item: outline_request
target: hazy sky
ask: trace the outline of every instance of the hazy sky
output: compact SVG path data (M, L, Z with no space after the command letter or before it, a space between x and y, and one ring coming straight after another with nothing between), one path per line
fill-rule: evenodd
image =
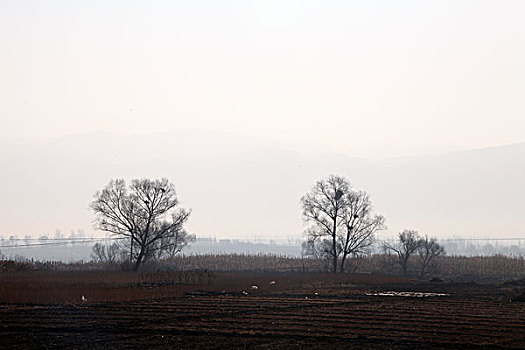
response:
M236 1L74 1L46 1L0 0L0 141L48 138L97 131L111 131L67 138L39 147L50 152L10 153L18 147L0 147L0 192L4 196L0 232L50 232L55 228L81 227L90 232L92 215L87 207L93 193L114 177L169 177L178 185L185 205L195 209L190 228L198 234L301 234L299 199L318 179L334 172L348 177L360 188L369 190L393 232L408 226L438 234L523 234L523 151L491 157L435 165L400 169L397 179L391 177L392 169L371 169L342 157L341 165L322 157L304 158L281 151L289 144L311 156L312 150L355 155L372 154L382 156L401 155L403 149L434 149L473 148L525 142L525 1L401 1L288 1L284 0ZM231 153L243 153L238 144L251 143L279 148L278 153L262 153L254 164L257 153L228 158ZM231 216L231 208L254 199L258 199L237 222ZM497 218L486 212L485 197L490 196L501 212ZM154 161L149 151L156 148L165 150L163 161ZM188 157L186 164L176 157L175 151ZM446 195L453 183L458 190L453 196ZM218 158L213 152L235 148ZM128 136L139 133L156 133L152 136ZM27 213L40 213L27 221ZM127 150L134 142L143 146Z
M0 138L50 137L96 130L129 133L190 128L233 131L251 135L301 141L315 141L343 151L366 147L424 147L447 146L476 147L524 141L525 119L525 1L292 1L278 0L242 1L44 1L0 0Z

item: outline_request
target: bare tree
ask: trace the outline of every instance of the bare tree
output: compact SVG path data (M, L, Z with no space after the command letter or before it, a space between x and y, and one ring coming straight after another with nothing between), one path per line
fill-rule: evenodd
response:
M159 180L139 179L133 179L128 189L124 180L120 179L113 180L101 191L95 194L91 207L96 217L96 227L103 231L109 232L119 236L130 238L123 245L129 250L130 262L134 264L132 268L136 271L145 260L154 256L155 252L165 246L158 243L163 239L177 236L183 229L183 225L188 219L191 212L178 207L179 202L177 198L174 185L164 178Z
M342 259L339 271L344 272L347 256L360 254L364 253L374 243L374 234L379 230L386 229L385 218L381 215L376 215L372 214L372 205L368 194L363 191L358 191L350 190L345 195L345 209L340 212L344 230L337 235L342 249Z
M332 259L332 272L337 272L337 268L338 258L341 253L341 248L338 241L338 233L344 229L342 220L340 220L340 213L346 206L346 199L344 195L348 191L350 186L347 180L341 176L330 175L328 178L318 181L310 192L301 198L304 219L313 225L307 232L309 240L315 242L319 240L323 243L323 247L329 249L324 249L327 256Z
M333 271L332 251L333 247L332 244L331 239L321 237L310 232L311 233L307 233L307 240L302 243L302 257L308 257L318 259L324 259L327 263L326 267L328 271ZM337 251L341 251L341 248L338 242Z
M190 234L184 230L179 230L172 235L164 237L157 241L152 247L148 253L148 257L150 256L155 259L172 258L177 254L181 252L183 248L190 244L194 242L196 238L195 235Z
M92 248L91 258L96 262L99 262L111 264L118 262L120 256L121 250L117 243L113 243L110 245L105 245L100 243L96 243Z
M433 237L429 238L426 234L422 239L421 237L419 246L417 250L420 266L420 277L423 277L431 263L439 256L444 255L445 251L444 247L437 242L437 238Z
M402 269L404 275L407 275L407 268L410 257L412 255L417 251L421 244L421 240L419 234L416 230L405 230L400 232L398 236L398 240L395 244L391 244L387 242L383 242L383 247L385 251L392 251L396 253L398 258L398 262Z
M323 257L325 255L320 250L317 245L315 240L313 240L307 239L307 240L303 242L301 246L302 248L302 257L308 257L318 259Z
M302 197L303 218L312 225L306 231L307 241L303 246L303 252L307 255L317 257L326 257L332 261L331 272L337 272L339 258L341 258L340 272L344 272L346 262L349 256L363 253L373 242L375 232L385 228L384 217L372 214L372 207L370 199L366 192L352 190L350 184L344 177L332 175L327 178L317 182L310 193Z

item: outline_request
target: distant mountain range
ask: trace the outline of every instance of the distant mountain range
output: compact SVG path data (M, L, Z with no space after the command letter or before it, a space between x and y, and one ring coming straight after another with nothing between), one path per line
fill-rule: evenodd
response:
M89 210L89 204L95 192L103 188L111 178L167 177L174 182L183 205L194 210L188 228L197 235L224 237L298 238L303 230L299 198L308 191L317 180L331 174L346 176L356 188L369 191L377 212L384 214L391 234L405 228L413 228L425 233L448 237L455 234L468 237L525 237L525 143L496 147L424 156L390 158L375 160L353 157L308 145L304 150L229 133L193 130L123 136L106 133L88 133L59 138L31 145L0 144L0 214L0 235L52 234L57 227L65 231L81 228L90 232L93 217Z

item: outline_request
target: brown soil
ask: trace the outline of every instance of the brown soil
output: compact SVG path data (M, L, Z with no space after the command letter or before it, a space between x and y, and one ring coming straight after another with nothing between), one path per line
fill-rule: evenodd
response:
M525 349L525 303L511 301L519 290L495 285L418 282L395 277L362 275L218 273L212 281L198 281L192 284L181 284L133 274L117 273L95 273L22 272L0 276L0 349L52 349L61 348L84 349L144 348L151 349L184 348L236 349L255 348L327 348L332 347L360 349L478 348L497 349ZM366 295L378 291L404 291L445 293L449 296L415 298ZM88 301L80 301L83 294Z

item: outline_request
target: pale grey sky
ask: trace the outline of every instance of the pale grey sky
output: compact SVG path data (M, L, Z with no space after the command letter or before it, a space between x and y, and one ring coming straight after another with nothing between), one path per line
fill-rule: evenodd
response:
M248 1L17 1L0 0L0 138L52 137L97 130L121 133L152 132L167 129L200 129L234 131L249 135L320 143L341 151L372 147L437 147L442 146L479 147L524 141L525 119L525 1L296 1L272 0Z

